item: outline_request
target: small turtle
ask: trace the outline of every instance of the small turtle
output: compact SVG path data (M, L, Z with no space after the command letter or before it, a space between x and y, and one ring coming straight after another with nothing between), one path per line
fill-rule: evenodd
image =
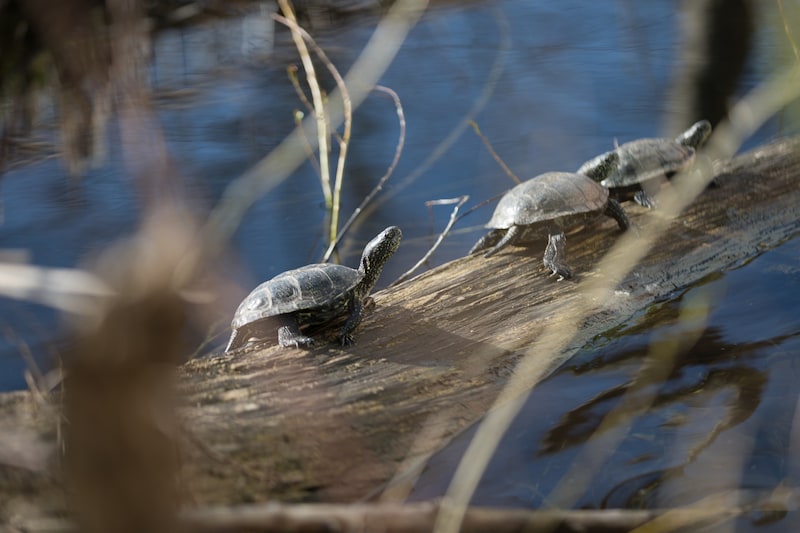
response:
M547 236L548 242L543 259L545 266L561 279L571 277L572 273L565 261L565 230L590 221L602 214L614 218L624 231L631 226L627 216L617 201L609 198L608 190L597 183L614 169L619 159L615 152L609 152L602 158L595 158L592 165L584 165L584 174L560 172L548 172L517 185L502 197L486 227L492 229L474 245L468 253L472 254L491 247L484 255L488 258L507 246L522 240L530 240Z
M669 178L692 165L695 159L696 151L708 138L712 130L710 122L702 119L673 140L664 138L641 139L629 142L617 147L614 151L619 155L620 161L617 169L599 183L610 189L620 199L634 192L634 201L645 207L655 207L655 203L643 187L647 186L646 182L663 177ZM579 168L577 173L584 173L585 167L594 165L596 159L606 157L602 154Z
M314 339L301 333L301 329L331 325L340 317L347 317L339 333L339 341L344 345L354 342L351 335L359 323L365 300L375 284L386 262L398 248L403 234L397 226L387 228L365 246L358 270L336 264L314 264L284 272L256 287L240 304L231 323L232 334L225 351L229 352L246 344L250 338L263 338L269 324L278 325L278 341L281 347L314 345Z

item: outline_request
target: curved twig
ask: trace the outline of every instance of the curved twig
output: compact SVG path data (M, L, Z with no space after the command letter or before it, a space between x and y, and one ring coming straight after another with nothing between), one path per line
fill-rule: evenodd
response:
M380 179L377 184L353 212L350 217L346 222L337 236L330 244L322 258L322 262L327 262L345 234L365 208L383 188L385 184L394 171L399 161L404 145L406 133L406 122L402 104L399 97L395 91L385 86L375 85L374 90L386 93L392 98L395 104L400 130L393 160L385 173Z
M458 220L457 215L460 207L470 198L467 194L459 197L450 199L437 200L426 202L426 206L441 205L456 203L449 220L448 223L437 239L425 255L410 269L403 274L388 286L392 287L410 278L431 256L439 246L454 224Z

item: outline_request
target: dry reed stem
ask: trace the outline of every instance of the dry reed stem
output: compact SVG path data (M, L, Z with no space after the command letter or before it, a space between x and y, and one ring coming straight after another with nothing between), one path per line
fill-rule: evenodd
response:
M341 190L347 153L352 130L352 104L347 87L339 72L324 52L316 43L310 35L298 25L295 20L273 15L273 19L287 26L302 37L311 47L332 75L341 94L344 117L344 129L341 137L337 136L339 143L339 151L332 198L329 208L330 220L328 243L334 243L337 237L339 214L341 199ZM327 115L324 111L326 119L326 130L335 132L335 128L329 128ZM308 80L309 85L317 82L316 78ZM323 162L320 158L320 168Z
M219 249L235 230L245 213L256 200L287 178L305 159L305 152L302 141L302 135L295 130L280 145L228 186L219 202L210 215L204 233L213 249ZM427 0L397 0L381 20L365 48L345 77L345 83L349 89L353 108L358 107L385 71L402 44L408 32L423 13L428 4ZM330 124L334 128L344 120L344 113L341 103L341 96L337 90L329 100L328 116Z
M317 144L319 151L320 173L321 185L326 207L330 211L332 207L332 195L331 190L328 157L329 159L328 131L325 114L325 107L314 66L304 40L297 28L295 15L291 3L287 0L278 0L278 4L287 19L295 23L294 27L290 26L292 37L301 59L306 75L308 85L311 92L314 112L313 116L316 122Z

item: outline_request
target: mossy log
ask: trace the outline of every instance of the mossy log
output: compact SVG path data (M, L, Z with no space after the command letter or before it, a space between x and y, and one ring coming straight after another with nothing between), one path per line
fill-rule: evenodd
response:
M547 329L574 323L574 305L579 305L578 288L582 280L604 275L595 265L620 235L615 222L610 219L568 235L568 259L578 279L557 282L542 268L543 245L511 248L489 259L478 256L457 259L374 296L376 304L356 331L356 344L343 349L327 344L311 350L283 349L271 344L251 346L231 356L215 355L190 361L181 368L182 416L184 423L183 484L194 504L230 504L280 499L286 501L356 501L375 494L394 476L443 444L447 439L486 412L511 374L522 353ZM733 268L792 237L800 228L800 137L768 144L718 166L718 186L706 190L667 231L641 263L618 285L613 304L582 319L578 334L558 353L540 353L542 368L551 369L597 335L608 332L654 302L713 273ZM29 392L0 395L0 431L40 434L39 442L54 437L46 417L38 416ZM42 473L28 470L18 461L12 466L0 455L0 502L6 494L35 505L40 495L58 493L53 481ZM626 202L625 207L636 226L646 227L657 213ZM0 504L0 519L12 512Z

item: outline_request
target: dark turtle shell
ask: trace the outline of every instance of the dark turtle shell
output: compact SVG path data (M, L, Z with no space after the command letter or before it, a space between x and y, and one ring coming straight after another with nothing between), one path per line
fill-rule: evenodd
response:
M619 164L616 169L601 181L602 185L609 188L623 188L633 186L655 178L664 177L669 177L687 168L693 163L697 149L702 145L711 134L712 126L708 120L700 120L674 139L662 138L654 138L640 139L623 144L615 150L619 156Z
M607 177L601 181L602 185L609 188L619 188L632 186L653 179L678 173L689 166L693 162L695 155L695 149L689 146L684 146L670 139L641 139L620 145L616 150L620 157L619 166Z
M608 190L584 175L564 172L548 172L517 185L501 198L487 227L498 229L509 228L514 225L530 225L545 221L552 221L558 225L569 225L560 223L566 222L575 215L594 213L605 209L608 202Z
M240 304L230 325L235 329L255 321L278 315L317 309L329 309L335 314L347 312L346 305L352 295L354 289L363 278L358 271L348 267L332 264L314 264L284 272L256 287Z

